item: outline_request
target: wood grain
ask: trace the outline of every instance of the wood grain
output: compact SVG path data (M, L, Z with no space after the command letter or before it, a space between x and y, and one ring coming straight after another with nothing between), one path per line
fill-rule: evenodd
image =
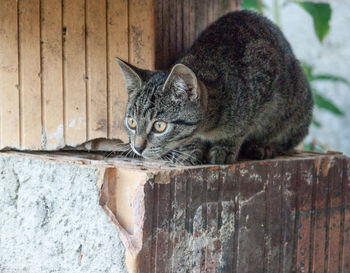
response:
M107 39L108 55L107 57L108 67L108 122L109 131L108 137L113 138L117 138L127 143L128 138L124 129L124 117L125 107L127 100L127 94L125 82L121 71L116 62L116 57L120 58L127 61L129 56L128 51L129 51L128 38L128 0L108 0L107 29L107 33L108 41Z
M240 175L239 180L239 186L240 192L238 200L239 204L239 224L237 254L237 265L236 272L265 272L265 232L266 224L265 220L266 214L266 198L265 194L266 172L258 165L252 165L240 164L239 171ZM261 262L256 263L257 259ZM250 175L253 173L258 175Z
M350 270L350 160L345 160L344 158L343 163L343 206L344 208L342 221L343 223L342 249L342 272L349 272Z
M86 43L87 65L87 100L88 122L87 134L89 139L102 137L107 138L107 128L108 124L107 115L107 64L106 31L106 0L86 0L86 28L87 32Z
M325 227L327 226L327 217L326 213L328 193L329 189L327 177L323 173L323 167L325 162L320 160L316 164L316 173L315 198L315 202L314 207L315 211L314 215L313 236L313 266L312 270L315 272L322 272L325 267L325 259L321 259L318 257L325 257L326 255L325 251L326 245L326 231Z
M276 163L267 165L266 184L266 225L265 238L271 238L270 240L266 240L265 245L266 245L265 254L266 264L265 268L266 272L281 272L283 256L283 249L281 245L282 237L282 225L279 224L281 221L283 213L283 207L282 203L283 203L281 182L281 178L284 174L284 170L282 165L279 169Z
M327 258L328 272L341 272L341 263L340 259L341 245L341 221L342 201L343 179L343 171L342 160L331 159L329 163L330 170L329 173L330 180L329 181L329 191L330 195L329 206L329 238Z
M46 143L42 143L46 146L46 149L55 149L64 145L64 126L63 83L62 38L62 0L41 0L41 42L42 80L42 93L43 133L46 138Z
M129 172L139 174L143 172L149 175L143 177L148 182L134 182L138 185L148 185L140 190L142 197L139 201L147 200L134 210L133 215L138 215L134 231L129 236L131 241L140 238L136 245L141 247L139 270L143 272L283 272L349 272L349 177L350 159L341 155L327 155L323 154L304 157L287 157L263 161L240 162L232 165L218 166L202 166L194 168L177 167L173 168L142 168ZM109 190L110 208L118 200L124 204L125 198ZM127 186L122 189L126 196L130 196L129 177L123 177ZM326 223L323 218L322 214L326 216ZM124 217L133 214L129 212ZM118 179L123 179L119 174ZM146 267L148 271L142 271Z
M298 174L299 176L297 198L297 227L298 239L297 243L296 272L310 272L309 266L312 249L310 249L312 240L311 236L312 224L312 202L314 198L313 195L313 186L315 182L314 168L313 161L306 161L298 166Z
M42 146L42 127L41 94L41 66L40 61L41 57L40 50L40 0L19 0L19 55L21 103L22 137L22 142L23 148L30 149L36 149Z
M69 0L63 0L64 5L63 14L63 27L62 31L64 46L64 57L63 61L64 67L64 88L65 96L64 100L65 112L65 121L66 143L71 145L75 145L83 142L87 140L87 136L86 127L87 123L86 100L86 67L85 56L86 52L85 43L85 0L79 0L71 1Z
M17 23L18 19L17 8L17 2L12 0L1 0L0 3L1 6L0 11L0 143L1 147L16 147L20 146L20 113L19 92L18 47L18 27Z
M134 0L129 0L129 62L141 68L150 69L154 69L155 65L155 13L154 15L155 5L154 0L144 0L140 1Z

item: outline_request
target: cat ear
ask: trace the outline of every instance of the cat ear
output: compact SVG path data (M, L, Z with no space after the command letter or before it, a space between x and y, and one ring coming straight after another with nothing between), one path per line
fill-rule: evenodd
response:
M175 99L180 99L185 97L189 99L190 101L194 101L199 98L199 90L197 78L193 71L185 65L181 64L176 64L172 69L164 85L163 90L172 90Z
M128 93L129 93L140 88L141 87L143 82L147 81L151 76L153 72L151 71L141 69L134 66L118 58L116 58L116 60L118 64L122 71L124 78L126 82Z

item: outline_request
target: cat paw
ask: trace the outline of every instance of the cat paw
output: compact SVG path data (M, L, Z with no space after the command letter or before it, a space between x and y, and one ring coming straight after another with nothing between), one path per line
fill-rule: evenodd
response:
M223 164L225 163L226 155L226 151L221 147L214 147L210 148L208 156L208 163L211 164Z
M232 164L236 162L237 162L237 154L235 153L228 153L226 157L225 162L227 164Z
M260 160L268 159L272 158L276 156L276 152L274 148L269 145L264 146L260 146L252 145L253 146L245 147L243 151L241 151L241 157L244 158Z

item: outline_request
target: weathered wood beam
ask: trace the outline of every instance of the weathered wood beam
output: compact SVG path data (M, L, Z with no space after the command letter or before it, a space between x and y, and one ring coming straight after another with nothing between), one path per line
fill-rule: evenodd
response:
M327 272L348 272L350 266L350 158L336 153L323 154L303 153L294 156L262 161L240 162L234 165L183 167L165 165L160 163L117 158L106 159L102 156L87 153L77 156L70 153L58 153L54 154L21 154L20 156L39 158L52 161L62 161L83 165L94 165L99 169L100 179L97 183L100 189L100 204L115 226L126 248L125 262L129 272L285 272L317 272L326 268Z

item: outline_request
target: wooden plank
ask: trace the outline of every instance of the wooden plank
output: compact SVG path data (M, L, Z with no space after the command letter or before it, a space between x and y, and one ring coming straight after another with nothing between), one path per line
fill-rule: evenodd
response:
M186 218L190 218L187 220L188 223L191 218L192 220L192 225L187 224L187 231L191 231L194 241L189 247L194 248L193 254L189 262L193 264L192 271L194 273L204 272L205 266L206 249L204 245L196 246L195 247L195 243L202 239L206 231L207 225L207 193L208 171L206 170L200 169L192 173L193 180L186 179Z
M265 257L266 209L266 193L265 188L266 174L263 165L257 165L242 163L239 167L239 184L240 190L239 201L239 229L238 240L237 263L236 272L265 272ZM259 260L259 264L255 262Z
M40 53L40 0L19 0L19 54L20 79L21 101L22 142L22 148L29 149L37 149L42 146L42 142L41 89L41 76Z
M218 224L220 228L220 237L221 245L218 262L220 269L224 269L228 272L233 272L236 264L236 254L237 250L235 246L235 234L238 233L236 229L237 224L236 222L235 211L237 210L235 201L238 195L238 180L236 176L237 172L235 167L222 170L220 176L222 180L220 192L219 193L221 221Z
M325 259L319 257L325 257L326 255L325 251L326 243L326 235L327 217L326 213L328 193L328 177L324 175L323 169L325 164L324 163L324 159L318 159L316 162L316 179L315 192L314 217L315 217L313 229L313 257L312 268L313 272L323 272L325 265Z
M327 167L329 170L329 191L330 195L329 206L330 215L329 226L329 233L328 258L328 272L341 272L341 263L340 259L341 245L340 241L341 229L341 218L342 196L342 160L339 160L331 158L329 162Z
M170 18L168 19L169 23L169 58L167 66L167 68L174 64L178 57L176 53L177 53L177 26L176 22L177 14L177 9L178 9L176 0L174 1L168 1L169 16Z
M210 0L211 2L211 7L209 11L208 12L208 25L212 23L220 17L219 13L220 7L219 8L220 1L216 0Z
M156 231L158 227L158 209L159 209L158 205L159 195L158 184L155 184L153 180L152 182L154 183L153 186L153 193L152 191L153 196L152 197L153 201L152 208L148 208L153 210L152 211L152 224L151 229L152 227L151 238L152 236L151 243L151 248L150 246L151 252L151 257L150 262L151 268L150 272L154 273L158 272L156 270L156 263L157 239L157 235Z
M163 45L163 7L164 1L160 0L155 0L155 9L154 7L155 15L155 48L156 52L155 57L155 68L159 70L160 70L164 69L164 65L163 50L164 50Z
M187 46L188 46L185 50L189 49L191 47L193 43L196 39L197 38L196 33L196 7L195 3L199 1L193 0L189 0L189 13L190 14L186 15L190 17L189 24L186 28L188 28L189 36L189 38Z
M282 238L281 242L282 246L281 268L280 272L287 273L291 272L295 272L295 263L297 243L297 225L296 218L298 206L297 199L297 190L299 179L298 169L298 165L297 161L281 162L281 167L283 170L284 175L283 175L281 183L282 199L282 211L281 220L282 230L281 234Z
M217 11L216 16L219 17L232 10L238 9L240 6L240 1L238 0L218 0L220 1L216 1L218 6L219 7L215 10Z
M127 94L125 82L121 71L116 62L116 56L124 60L128 60L128 1L126 0L108 0L107 29L108 64L108 109L108 137L119 139L127 143L128 138L124 128L124 114L127 101Z
M310 243L312 240L311 236L312 220L312 208L313 186L315 182L314 173L314 168L313 161L310 160L299 163L299 179L297 197L298 195L298 199L297 224L297 230L298 240L297 245L298 247L296 255L296 272L310 272L309 267L310 260L312 249L310 249Z
M313 158L287 158L265 161L243 162L229 166L207 166L195 168L158 169L144 170L155 174L156 179L150 181L148 190L139 188L140 196L148 195L148 205L144 206L142 202L133 202L140 207L133 205L133 209L143 213L136 213L138 221L135 227L141 229L132 235L139 234L143 226L141 221L147 221L146 236L135 242L147 252L141 252L146 257L141 259L148 269L144 272L287 272L349 272L349 223L348 211L339 209L345 206L349 207L349 176L347 172L350 165L343 156L317 156ZM321 238L321 246L325 244L326 251L317 252L316 233L320 232L317 211L327 211L328 221L322 223L326 240ZM321 263L322 267L315 267L312 263ZM120 204L125 203L125 197L121 196ZM319 203L319 198L326 199L326 203ZM110 192L110 197L114 198L114 192ZM152 270L149 264L153 260ZM131 215L123 210L126 216Z
M207 206L206 224L207 222L206 234L210 239L206 247L205 260L205 272L215 272L218 267L218 260L221 248L221 244L219 234L219 221L221 223L221 213L222 209L219 198L220 193L220 189L222 186L220 172L216 171L208 174L207 186L206 191L207 197L206 208Z
M282 201L283 203L282 194L281 182L280 180L283 175L283 168L278 166L278 163L274 162L267 165L267 174L266 210L266 268L266 272L281 272L282 256L283 253L281 244L282 238L282 225L281 221L282 217Z
M46 138L46 142L43 143L45 149L55 149L64 145L64 124L63 99L62 50L62 0L41 0L41 28L42 50L42 54L41 58L42 62L42 75L43 125L44 129L43 133Z
M87 100L88 122L87 133L88 139L103 137L107 137L107 129L108 125L107 114L108 105L107 98L107 62L106 33L106 1L96 0L86 0L86 23L87 35L86 39L87 61Z
M157 208L158 206L157 215L157 228L155 231L156 240L155 265L155 272L168 272L168 268L171 266L168 261L170 260L169 246L170 242L170 236L169 232L170 218L171 206L172 200L170 192L170 184L157 184L154 186L158 189L158 193Z
M343 202L344 210L343 223L342 254L342 272L350 272L350 159L343 159Z
M185 177L181 176L176 176L172 182L174 189L173 213L172 218L172 226L171 243L173 250L171 261L171 272L176 272L177 268L182 266L183 268L185 259L183 256L182 249L176 246L185 238L186 234L185 226L186 204L186 181Z
M184 28L183 30L184 22L184 13L183 4L184 4L182 0L176 0L176 36L177 34L176 41L177 42L176 49L176 56L178 59L183 52L184 40Z
M152 246L154 237L152 235L153 231L152 228L154 216L153 213L153 209L156 205L155 199L153 198L155 193L154 182L151 178L144 186L143 192L144 194L144 202L140 204L140 212L138 212L138 209L135 209L137 217L135 218L139 221L136 222L138 227L135 231L139 230L142 232L142 236L143 242L139 241L140 244L142 244L142 248L139 254L139 270L142 270L146 272L152 272L152 263L153 255ZM143 221L143 227L141 225Z
M195 9L195 13L190 15L195 17L194 18L194 23L195 23L194 27L195 33L194 31L194 36L192 42L195 40L208 24L208 17L210 6L210 0L206 0L202 1L194 1Z
M184 51L188 50L191 42L189 29L190 25L190 0L186 1L183 1L183 20L182 18L183 26L183 33L182 31L183 39L183 45Z
M19 146L20 144L20 120L19 89L18 66L18 46L17 1L9 0L1 0L0 5L0 56L0 144L0 148Z
M64 101L65 109L65 121L66 143L70 145L77 145L87 140L86 129L87 118L86 115L86 84L85 77L86 77L85 62L85 0L79 0L71 1L69 0L63 0L64 4L63 15L63 29L64 55L64 83L65 97Z
M139 67L149 69L154 69L155 65L155 27L154 0L144 0L140 1L136 0L130 0L129 5L129 62Z
M162 69L166 70L168 68L170 61L171 56L170 51L171 53L170 44L170 34L171 36L170 30L171 26L170 25L170 13L171 15L170 9L170 5L169 0L162 0L163 5L162 6L162 18L163 16L162 25L163 25L162 30L162 51L163 65Z

